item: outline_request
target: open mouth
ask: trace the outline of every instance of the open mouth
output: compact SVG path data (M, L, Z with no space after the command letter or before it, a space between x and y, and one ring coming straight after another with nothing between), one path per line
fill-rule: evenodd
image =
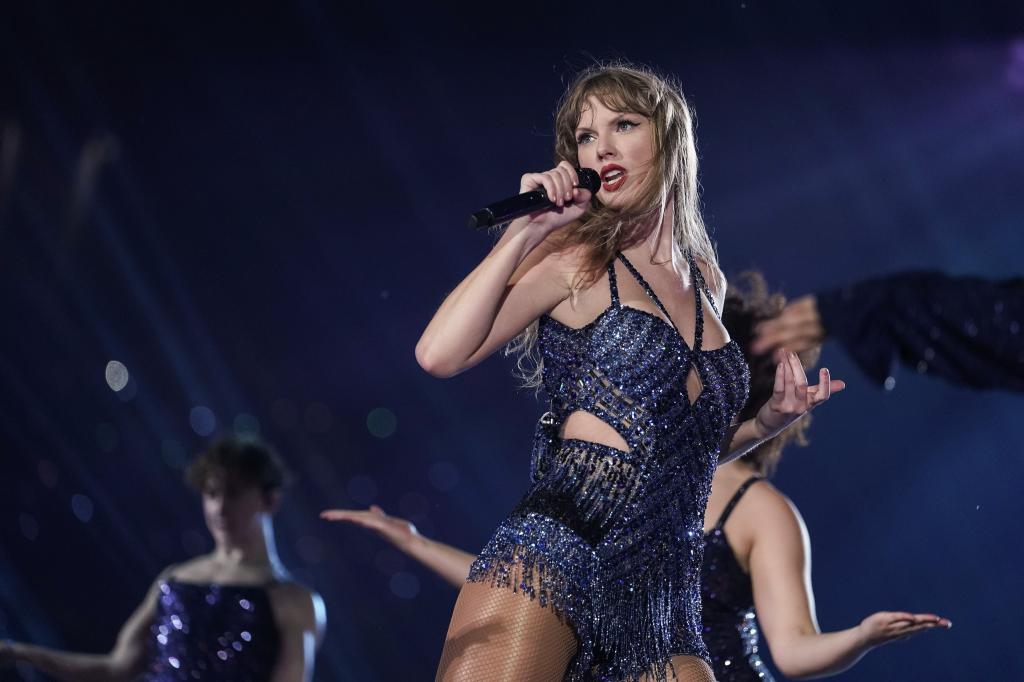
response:
M602 188L609 192L618 190L624 183L626 179L626 172L624 168L615 164L611 164L604 166L601 170Z

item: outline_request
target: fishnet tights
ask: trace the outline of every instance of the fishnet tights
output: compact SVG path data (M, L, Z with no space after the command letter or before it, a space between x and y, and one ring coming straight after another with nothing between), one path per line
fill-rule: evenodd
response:
M556 682L561 680L577 648L577 641L572 629L549 608L541 608L536 601L508 589L491 587L488 583L466 583L459 593L437 672L436 682L500 682L505 680L519 682Z
M464 583L457 599L436 676L435 682L561 682L577 649L577 639L571 628L549 608L543 608L524 594L482 583ZM669 682L716 682L712 670L703 659L692 656L676 656L671 659L671 666L666 666L665 676ZM655 682L655 676L646 674L640 682Z

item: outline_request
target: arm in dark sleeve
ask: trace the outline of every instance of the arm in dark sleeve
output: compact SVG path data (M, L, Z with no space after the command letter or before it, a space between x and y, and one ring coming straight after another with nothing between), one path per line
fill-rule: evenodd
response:
M952 276L936 271L911 271L863 281L817 294L817 306L826 335L841 343L863 371L875 382L883 384L899 363L958 385L1024 391L1024 278L990 280L967 276Z

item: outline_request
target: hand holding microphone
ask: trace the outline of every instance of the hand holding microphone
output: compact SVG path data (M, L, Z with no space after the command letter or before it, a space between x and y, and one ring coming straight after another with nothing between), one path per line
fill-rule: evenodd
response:
M566 161L562 161L552 170L542 173L527 173L522 176L520 194L494 203L472 214L468 225L473 228L485 228L508 222L523 215L532 214L530 222L550 232L582 216L593 194L600 185L600 179L596 171L588 168L575 168Z

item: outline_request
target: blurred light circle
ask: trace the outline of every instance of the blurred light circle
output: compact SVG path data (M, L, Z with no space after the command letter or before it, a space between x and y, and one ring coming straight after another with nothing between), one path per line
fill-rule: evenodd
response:
M168 466L174 469L184 469L186 461L186 455L184 447L178 441L171 439L165 439L161 445L161 457Z
M395 433L397 426L397 417L392 411L384 407L379 407L370 411L367 417L367 428L372 435L378 438L385 438L389 437Z
M440 492L450 492L458 485L460 478L459 469L451 462L446 460L443 460L432 463L428 470L428 479L431 485Z
M402 571L394 574L390 580L390 587L392 592L401 599L413 599L419 594L420 588L420 584L418 578L412 573Z
M123 363L113 360L107 363L105 370L105 378L108 385L114 392L119 392L127 386L130 376L128 371Z
M233 427L236 434L241 437L258 437L260 433L260 425L258 420L253 415L245 413L240 413L235 418L233 422Z
M196 434L202 436L209 436L216 428L216 418L213 412L210 408L203 406L195 406L190 412L189 422L191 427Z
M94 508L91 499L85 495L81 494L74 494L71 500L71 507L74 514L81 522L87 523L92 519Z
M32 541L36 540L39 534L40 527L35 517L31 514L23 511L19 516L18 520L20 529L23 535L27 540Z
M369 505L377 497L378 489L376 482L370 477L366 475L356 475L350 479L347 486L347 490L349 495L355 504L363 506Z
M96 435L97 443L101 451L109 453L113 451L117 446L119 441L119 435L115 427L107 423L99 423L96 428Z

